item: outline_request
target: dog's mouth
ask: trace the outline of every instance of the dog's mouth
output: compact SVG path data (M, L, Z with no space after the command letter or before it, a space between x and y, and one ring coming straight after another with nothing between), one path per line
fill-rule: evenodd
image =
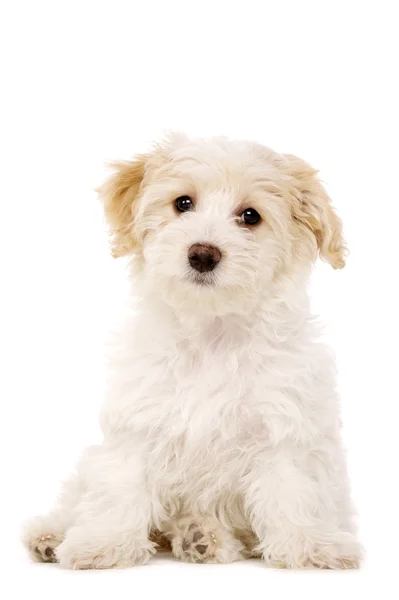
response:
M191 270L188 274L188 278L190 282L194 285L205 286L211 286L215 284L215 276L213 272L207 272L201 273Z

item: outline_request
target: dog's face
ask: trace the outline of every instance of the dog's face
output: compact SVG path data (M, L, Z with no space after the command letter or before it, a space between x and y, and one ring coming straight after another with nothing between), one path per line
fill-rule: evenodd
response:
M333 211L328 197L316 177L315 171L298 158L287 155L279 155L257 144L220 139L191 141L182 136L174 136L150 154L139 157L136 161L116 164L117 172L100 189L113 238L113 255L135 254L146 283L173 305L220 314L231 312L244 313L252 310L257 301L283 277L308 271L318 252L337 269L344 265L344 251L340 222Z

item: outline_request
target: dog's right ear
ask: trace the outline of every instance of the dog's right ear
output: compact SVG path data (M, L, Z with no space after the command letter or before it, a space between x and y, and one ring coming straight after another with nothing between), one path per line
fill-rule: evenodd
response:
M105 215L108 223L111 242L111 251L113 256L117 257L125 255L129 253L134 249L136 242L133 231L133 226L134 216L137 200L144 177L146 168L147 157L143 156L139 156L136 160L132 161L117 162L110 165L115 171L104 184L96 190L99 194L100 198L103 203Z

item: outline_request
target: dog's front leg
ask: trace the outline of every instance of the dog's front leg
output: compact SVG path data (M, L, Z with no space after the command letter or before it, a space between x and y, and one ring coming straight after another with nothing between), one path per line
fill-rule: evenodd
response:
M87 491L76 508L73 525L68 531L64 540L56 550L56 558L64 568L78 569L126 567L146 562L154 551L154 544L148 537L151 522L152 506L149 487L147 481L145 467L145 458L139 446L128 452L124 445L103 444L81 467L87 482Z
M306 449L290 444L285 447L281 446L274 452L266 452L258 457L251 472L246 479L246 507L253 530L259 540L259 544L254 553L261 555L268 566L283 568L326 568L337 569L358 567L362 549L348 526L342 525L347 519L342 514L342 508L336 500L336 489L339 484L331 474L331 465L323 464L322 452L317 467L313 473L309 471L306 461ZM342 506L347 500L343 498Z

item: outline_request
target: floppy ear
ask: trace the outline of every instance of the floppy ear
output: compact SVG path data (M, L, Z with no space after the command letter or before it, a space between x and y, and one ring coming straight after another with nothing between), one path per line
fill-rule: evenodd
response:
M315 236L321 258L331 264L335 269L344 267L347 251L342 235L342 223L332 207L331 201L319 180L317 176L317 172L304 161L292 155L283 155L285 165L284 170L292 179L290 192L292 217L303 232L305 228Z
M103 203L105 215L108 223L111 241L111 251L114 258L128 254L134 248L136 243L133 232L133 224L136 201L145 173L146 162L146 157L143 156L134 161L118 162L109 165L117 171L97 190Z

